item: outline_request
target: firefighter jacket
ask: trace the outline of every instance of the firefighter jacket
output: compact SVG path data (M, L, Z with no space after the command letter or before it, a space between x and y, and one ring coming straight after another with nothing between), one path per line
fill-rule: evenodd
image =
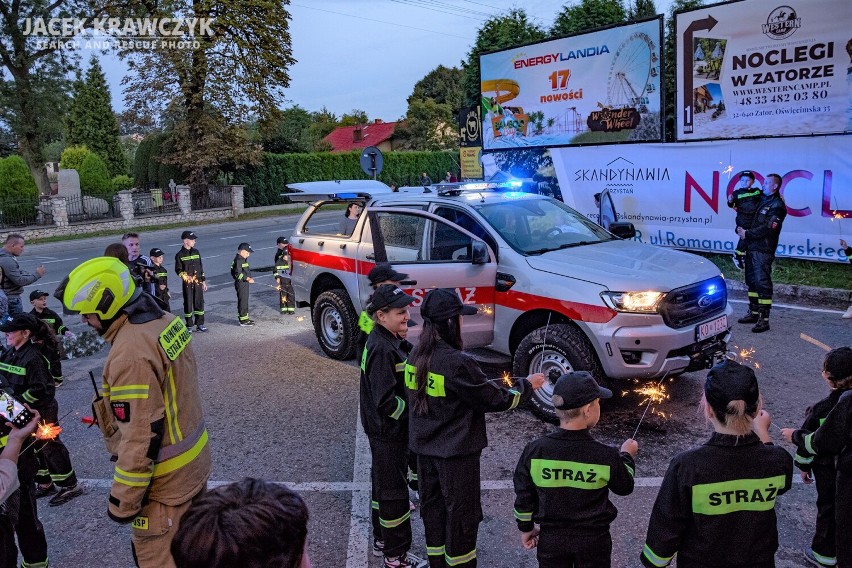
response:
M808 432L804 430L796 430L793 434L793 441L802 455L825 455L838 456L836 463L837 470L847 474L852 474L852 389L843 392L834 408L828 414L823 424L814 432Z
M826 397L807 409L806 416L801 428L807 432L815 432L825 421L830 412L836 405L840 398L846 390L839 390L835 389ZM809 472L814 464L818 464L830 467L834 467L835 457L832 455L818 455L816 456L809 452L797 449L794 459L795 465L801 470Z
M761 252L775 255L783 222L787 214L786 205L778 192L770 196L763 196L758 211L751 226L745 233L745 239L748 252Z
M236 283L242 283L246 282L248 278L251 278L251 271L247 259L238 254L237 254L231 264L230 272L232 277Z
M681 453L673 458L664 477L651 514L646 541L640 559L645 567L666 567L677 552L679 567L729 568L774 566L774 555L778 547L777 519L774 507L776 498L791 488L793 467L791 455L782 448L769 444L763 444L755 434L738 436L715 433L705 445Z
M417 391L416 375L422 372L426 374L425 380L428 409L423 415L412 408L409 414L409 447L412 452L433 457L445 458L462 456L478 453L488 445L484 413L510 410L527 401L533 390L528 380L522 378L513 388L506 388L489 381L476 362L468 355L439 340L436 345L431 361L431 369L420 370L407 363L405 367L405 381L409 408Z
M54 311L46 307L40 314L35 308L29 313L32 315L40 319L49 325L57 336L62 336L68 329L64 324L62 318Z
M154 276L154 296L155 296L167 302L171 298L168 286L168 273L166 269L163 265L154 265L152 268ZM162 290L160 286L166 286Z
M405 396L404 381L404 370L405 362L410 345L407 341L400 339L381 325L375 325L368 338L361 357L360 404L361 418L365 433L370 437L385 441L408 443L408 414Z
M173 506L185 503L205 487L211 466L208 437L203 418L195 356L190 345L191 336L182 320L157 308L154 299L145 293L132 303L143 309L120 315L102 335L111 347L103 372L103 396L118 428L117 457L109 500L108 515L118 522L131 522L149 500Z
M41 346L31 342L27 342L18 349L10 346L4 349L0 357L0 387L11 391L14 397L40 411L49 403L54 400L55 391L54 380L49 370L49 364L43 353Z
M188 279L193 282L203 282L206 280L199 251L194 247L188 249L183 247L175 254L175 271L185 283Z
M584 534L598 534L609 531L609 526L617 515L617 508L609 501L609 490L618 495L628 495L634 490L634 459L627 453L594 440L588 429L572 431L560 429L527 444L521 456L514 474L515 500L514 513L520 531L525 532L533 530L534 524Z
M734 191L727 202L728 206L736 210L736 222L737 226L747 229L751 228L752 223L758 210L763 194L760 188L753 187L749 188L739 188Z
M276 250L274 261L274 271L276 277L290 278L290 255L286 246L284 249Z

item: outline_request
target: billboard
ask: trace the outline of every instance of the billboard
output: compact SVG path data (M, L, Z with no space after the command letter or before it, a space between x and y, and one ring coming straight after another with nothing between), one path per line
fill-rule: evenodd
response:
M841 238L852 243L852 155L848 150L852 145L852 134L820 137L759 139L552 149L550 153L564 200L567 204L597 222L598 214L593 195L608 188L619 215L617 220L632 222L637 229L637 239L648 244L732 254L738 239L735 230L735 212L727 206L727 197L738 187L740 170L754 171L757 186L762 186L767 175L774 172L782 177L781 193L787 205L788 215L783 225L777 252L778 256L845 262L846 258L839 244Z
M480 62L482 133L484 151L541 146L545 147L662 140L661 115L660 61L662 16L654 19L481 55Z
M852 132L852 3L848 0L745 0L727 3L676 14L677 91L676 132L678 140L716 139L767 136L787 136Z

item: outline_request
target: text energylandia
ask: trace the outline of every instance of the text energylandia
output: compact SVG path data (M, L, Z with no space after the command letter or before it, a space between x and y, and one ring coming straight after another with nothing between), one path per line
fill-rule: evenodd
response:
M33 36L74 37L88 29L105 34L114 35L148 37L163 36L170 37L197 36L213 36L213 19L209 18L89 18L28 18L24 20L24 35Z

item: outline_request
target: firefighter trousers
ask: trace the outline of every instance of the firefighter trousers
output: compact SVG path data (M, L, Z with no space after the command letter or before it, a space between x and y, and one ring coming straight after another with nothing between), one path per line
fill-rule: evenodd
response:
M238 318L240 323L244 323L249 320L248 313L249 296L250 290L250 283L243 281L235 281L234 284L237 296Z
M428 559L430 568L456 567L461 566L472 568L477 567L476 548L479 525L483 518L480 491L480 451L466 456L446 458L418 455L418 473L421 503L421 515L424 525Z
M201 282L190 282L192 283L183 282L182 286L183 298L184 315L187 327L193 326L193 319L195 325L204 325L204 294Z
M35 479L38 484L47 485L52 482L61 487L72 487L78 482L70 459L70 455L60 438L56 436L53 440L36 442L34 449L38 462L38 469ZM45 422L54 424L58 423L58 403L55 399L38 409Z
M18 471L20 486L0 507L0 568L16 568L19 547L25 566L40 568L46 567L48 563L47 542L42 524L38 519L34 479L38 463L29 451L19 456ZM17 534L17 548L14 542Z
M281 313L287 313L292 314L295 310L293 285L289 277L277 276L279 291L279 304Z
M609 531L596 534L578 534L574 531L568 531L557 529L542 527L539 536L537 551L537 557L540 568L610 568L611 564L612 542Z
M374 524L373 529L374 536L381 534L380 538L384 543L384 556L389 557L400 556L411 548L412 538L410 518L411 514L408 496L407 468L408 458L408 442L391 442L368 437L372 459L371 475L372 489L372 516ZM377 518L379 527L374 526Z
M768 318L772 306L773 286L771 278L772 266L775 256L769 253L749 251L745 257L745 279L748 290L750 311L757 314L761 317Z
M838 471L836 479L835 511L836 529L836 535L842 535L836 539L837 555L837 568L852 568L852 540L849 536L852 529L852 472Z
M836 531L835 506L837 475L836 469L833 464L828 465L819 463L815 461L811 470L815 481L817 496L817 512L816 525L811 547L814 553L831 560L836 557Z
M139 568L175 568L175 564L170 551L171 542L179 527L180 519L193 503L199 500L206 492L206 487L185 503L172 506L154 501L148 501L131 523L132 531L131 545L134 561Z

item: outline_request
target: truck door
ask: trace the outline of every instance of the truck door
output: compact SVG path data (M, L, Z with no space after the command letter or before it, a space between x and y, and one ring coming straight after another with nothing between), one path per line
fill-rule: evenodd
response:
M376 263L389 263L399 272L406 273L416 284L401 286L417 299L410 309L411 316L417 325L409 329L409 339L416 338L422 327L420 306L426 293L435 288L453 288L464 303L478 307L478 314L464 317L462 332L465 348L479 347L492 344L494 331L494 301L497 264L493 253L485 243L470 232L431 213L402 208L382 207L368 210L358 258ZM361 294L369 293L362 286Z
M610 224L617 221L618 217L614 202L608 190L604 190L600 195L599 220L599 224L605 229L609 230Z

